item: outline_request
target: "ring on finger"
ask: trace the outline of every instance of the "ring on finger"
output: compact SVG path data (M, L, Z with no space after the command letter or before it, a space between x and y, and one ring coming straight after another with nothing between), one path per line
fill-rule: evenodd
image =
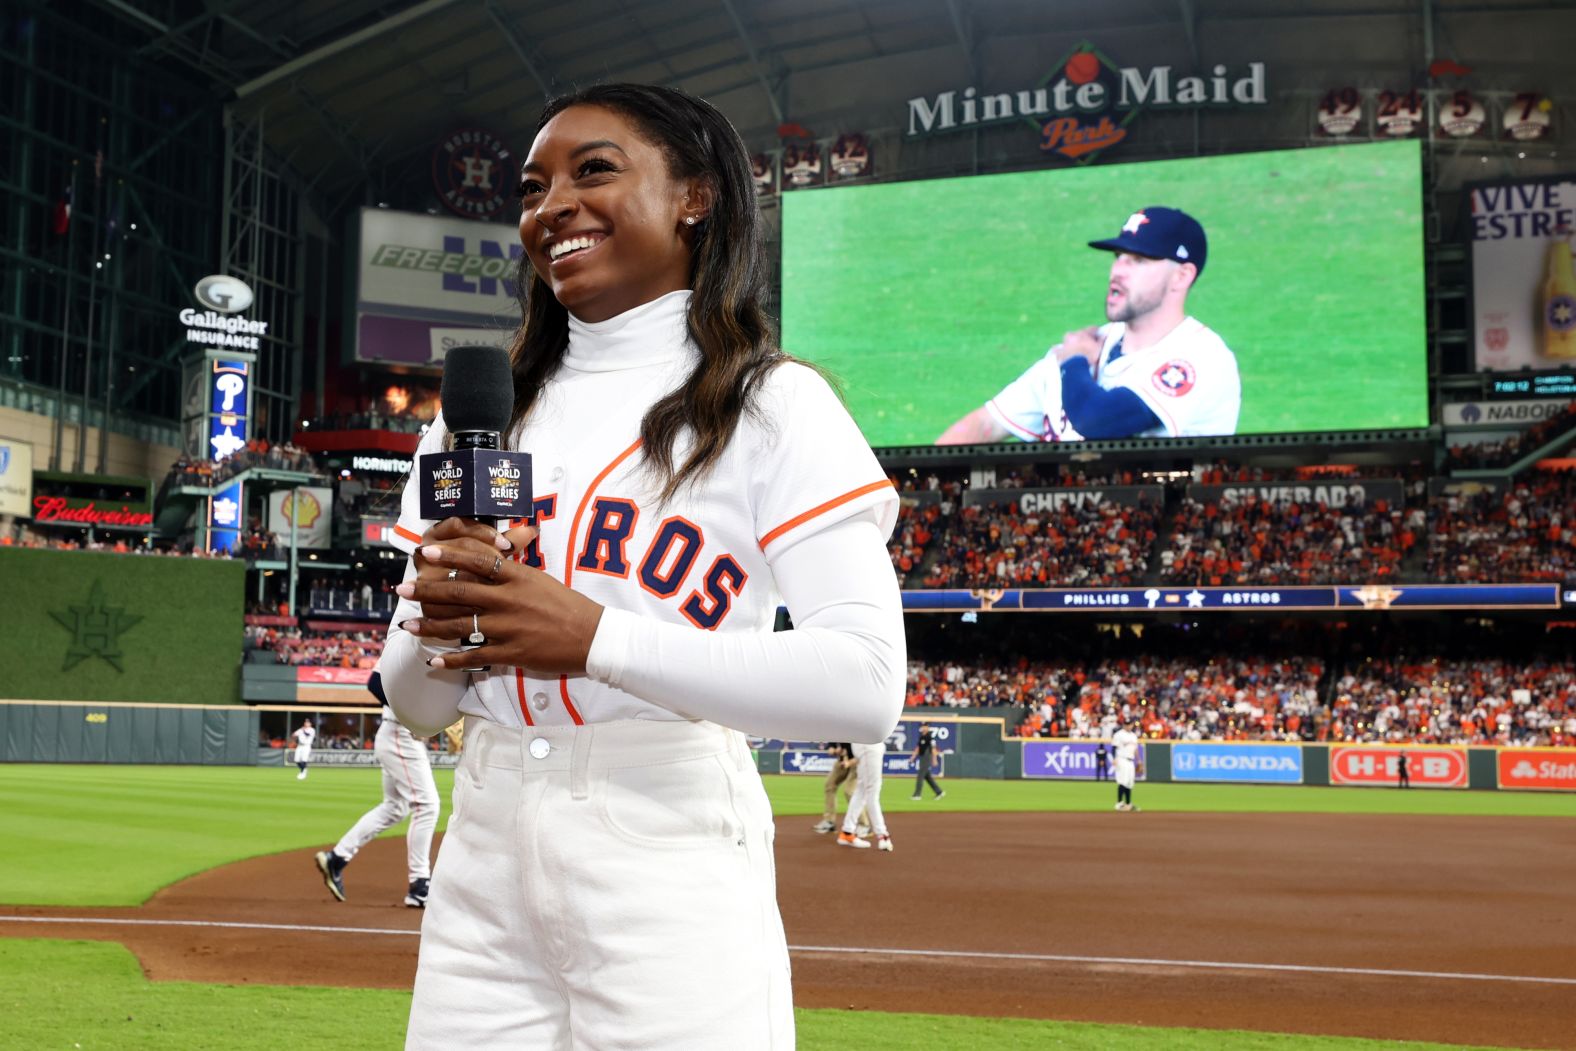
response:
M459 570L451 567L446 576L448 581L456 581L459 575Z
M500 553L495 556L495 562L489 573L489 579L495 579L504 561L503 557Z
M473 621L473 630L466 640L470 645L482 645L486 643L486 638L479 628L479 618L477 614L473 613L472 617Z

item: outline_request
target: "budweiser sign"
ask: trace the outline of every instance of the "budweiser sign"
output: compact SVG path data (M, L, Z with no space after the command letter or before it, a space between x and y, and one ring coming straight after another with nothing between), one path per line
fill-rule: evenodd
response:
M125 503L114 509L100 509L95 501L75 505L66 497L41 495L34 498L34 521L39 522L57 522L77 524L87 526L105 526L139 528L150 528L154 522L151 512L133 511Z
M1409 747L1404 749L1378 746L1334 746L1330 751L1330 781L1335 785L1395 786L1399 780L1400 756L1405 753L1410 784L1415 787L1464 788L1468 783L1468 768L1466 752L1463 748Z

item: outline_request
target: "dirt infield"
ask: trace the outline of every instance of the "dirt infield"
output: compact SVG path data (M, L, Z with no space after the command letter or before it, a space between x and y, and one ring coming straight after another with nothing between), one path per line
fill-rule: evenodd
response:
M813 817L779 819L778 888L793 957L798 1005L1282 1031L1576 1049L1576 923L1571 878L1576 871L1576 823L1565 819L1298 815L937 813L896 818L893 855L843 849L809 830ZM0 908L0 936L105 938L127 944L154 980L409 987L414 972L420 912L403 908L403 843L384 839L371 845L347 871L348 903L330 900L307 851L259 858L207 872L169 887L138 909ZM134 924L72 922L90 916Z

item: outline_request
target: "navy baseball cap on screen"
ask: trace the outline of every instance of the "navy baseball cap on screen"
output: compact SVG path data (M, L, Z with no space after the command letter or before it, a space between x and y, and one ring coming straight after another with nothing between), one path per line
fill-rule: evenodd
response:
M1114 238L1089 242L1090 247L1115 252L1129 252L1146 257L1193 263L1201 275L1207 256L1207 241L1203 228L1196 219L1181 210L1153 205L1133 213L1123 225L1120 233Z

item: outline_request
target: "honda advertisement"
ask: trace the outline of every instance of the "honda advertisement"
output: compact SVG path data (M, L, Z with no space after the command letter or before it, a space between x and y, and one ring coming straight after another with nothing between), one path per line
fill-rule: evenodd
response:
M1172 746L1171 763L1173 780L1181 782L1237 782L1299 784L1303 781L1302 751L1299 745L1177 743Z
M1576 755L1567 749L1507 748L1497 753L1498 784L1501 789L1526 789L1576 791Z
M1421 747L1400 748L1377 746L1333 746L1330 752L1330 780L1332 785L1378 786L1395 787L1399 782L1401 760L1405 757L1410 785L1414 787L1451 788L1467 788L1469 767L1465 748Z
M1025 779L1086 780L1095 779L1097 772L1096 750L1100 743L1096 741L1054 741L1028 740L1023 744L1022 775ZM1114 752L1106 743L1107 757L1106 779L1114 778ZM1144 746L1140 745L1137 779L1144 780L1146 768Z

